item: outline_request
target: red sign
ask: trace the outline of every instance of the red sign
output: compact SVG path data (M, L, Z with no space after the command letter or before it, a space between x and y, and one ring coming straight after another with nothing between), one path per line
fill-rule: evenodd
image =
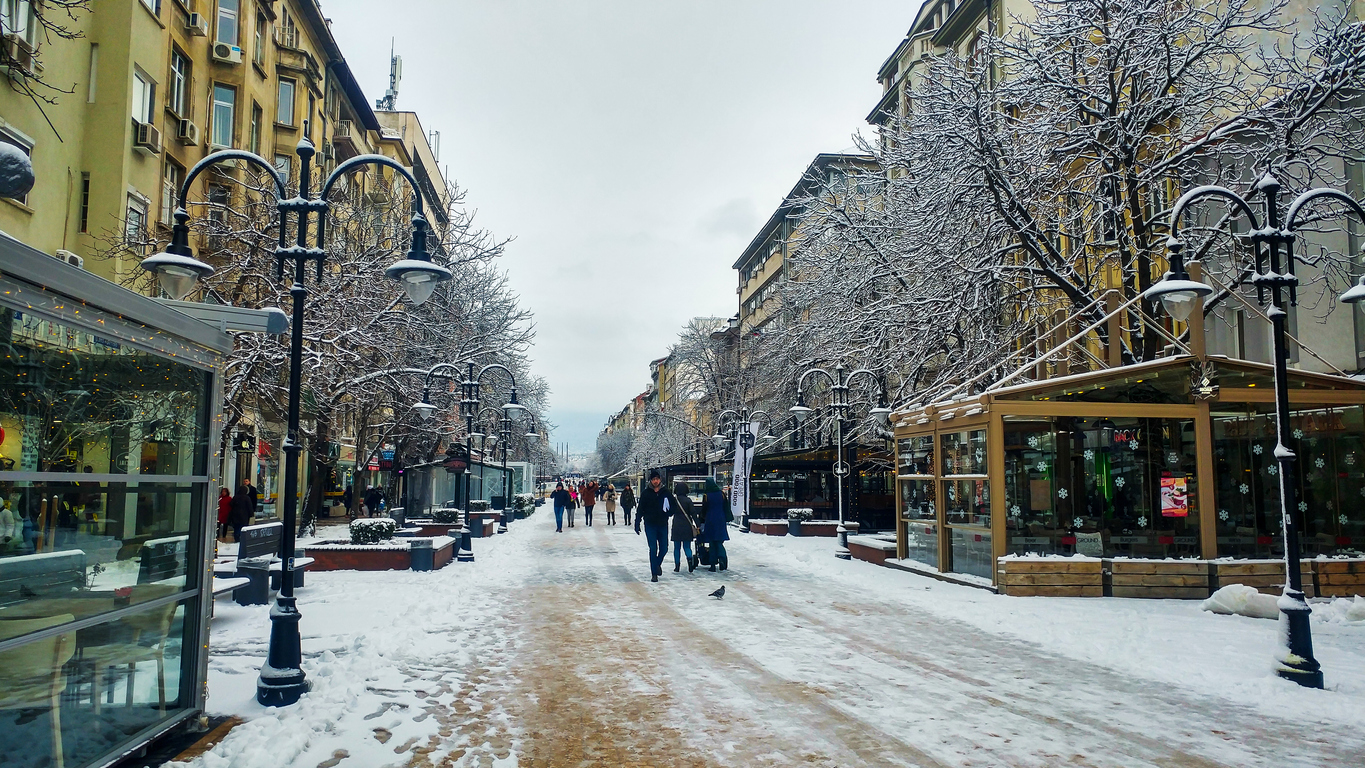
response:
M1188 517L1189 511L1187 477L1182 476L1165 476L1161 478L1161 509L1163 517Z

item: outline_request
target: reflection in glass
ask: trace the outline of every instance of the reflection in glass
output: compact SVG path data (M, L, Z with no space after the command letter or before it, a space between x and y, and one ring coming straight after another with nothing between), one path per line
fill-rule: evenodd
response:
M938 527L936 523L915 521L904 523L907 543L907 559L913 560L937 568L938 564Z
M931 478L926 479L902 479L898 481L900 486L902 517L906 519L928 520L932 521L937 519L934 494L935 481Z

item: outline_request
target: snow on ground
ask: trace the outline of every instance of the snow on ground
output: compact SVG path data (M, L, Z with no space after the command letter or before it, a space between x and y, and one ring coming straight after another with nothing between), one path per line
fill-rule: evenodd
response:
M1270 667L1278 623L1202 612L1197 601L1011 598L864 563L835 560L832 540L733 534L729 573L672 573L671 549L662 583L648 583L644 538L622 527L576 527L555 535L550 514L539 514L494 538L474 540L476 561L431 572L310 573L299 596L306 668L314 690L297 706L271 711L254 704L256 678L268 636L268 609L217 601L209 685L209 711L248 720L192 766L201 768L423 765L515 766L604 765L1049 766L1067 762L1101 766L1358 766L1365 738L1365 600L1314 605L1313 636L1329 690L1308 691L1275 677ZM729 585L723 602L705 597L720 582Z

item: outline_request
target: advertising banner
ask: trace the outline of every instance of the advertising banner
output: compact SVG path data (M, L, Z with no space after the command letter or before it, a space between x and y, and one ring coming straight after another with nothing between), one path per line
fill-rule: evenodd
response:
M759 426L757 423L750 423L748 431L740 431L737 436L734 467L730 498L731 511L737 521L742 521L747 508L751 470Z
M1187 478L1182 475L1179 476L1165 476L1161 478L1161 508L1163 517L1187 517L1189 513Z

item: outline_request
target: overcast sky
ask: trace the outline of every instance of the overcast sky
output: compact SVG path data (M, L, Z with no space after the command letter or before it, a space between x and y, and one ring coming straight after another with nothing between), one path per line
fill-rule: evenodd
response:
M388 0L321 0L347 60L372 102L386 89L391 38L404 64L397 108L417 112L425 129L441 132L440 161L466 190L483 226L514 239L502 264L538 323L533 367L553 388L550 418L558 427L551 439L586 452L607 418L648 386L648 362L663 355L689 317L735 315L737 278L730 266L817 153L847 150L880 96L875 72L909 29L918 0Z

